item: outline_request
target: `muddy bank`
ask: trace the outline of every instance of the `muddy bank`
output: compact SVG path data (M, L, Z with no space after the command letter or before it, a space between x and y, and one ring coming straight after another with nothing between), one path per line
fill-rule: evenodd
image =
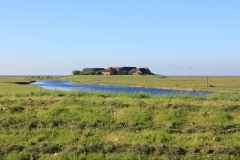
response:
M26 82L13 82L16 84L26 84L24 85L30 84L35 82L37 81L30 81Z

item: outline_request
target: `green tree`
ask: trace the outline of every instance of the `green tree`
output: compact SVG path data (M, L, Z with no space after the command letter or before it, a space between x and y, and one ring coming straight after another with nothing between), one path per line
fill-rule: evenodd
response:
M72 74L75 75L80 75L81 73L81 71L77 70L72 71Z
M90 74L91 75L95 75L97 73L95 71L91 71Z
M102 72L98 71L94 74L97 75L101 75L101 73Z
M122 74L123 75L128 75L128 72L127 71L123 71Z
M137 69L133 69L129 71L128 74L129 75L133 75L134 72L135 74L136 70Z

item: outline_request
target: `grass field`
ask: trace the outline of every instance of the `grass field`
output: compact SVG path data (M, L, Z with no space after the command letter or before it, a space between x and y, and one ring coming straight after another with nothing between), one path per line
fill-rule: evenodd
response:
M1 76L0 81L0 159L118 159L240 159L240 139L239 135L240 131L240 94L216 94L204 96L174 95L160 95L154 96L144 93L133 94L133 93L110 93L78 91L69 91L47 90L31 86L19 85L11 83L7 83L7 77L3 81ZM70 79L76 82L83 81L86 83L94 83L98 77L100 84L110 84L115 81L115 85L120 84L120 79L116 76L72 76L68 77L58 77L55 79ZM155 83L159 81L167 83L167 78L163 79L158 77L138 76L134 76L132 80L135 83L130 84L130 78L125 76L121 85L128 85L147 86L147 80L153 87L162 87ZM217 87L205 87L208 88L216 88L222 84L220 91L240 93L237 89L231 89L230 84L237 87L238 77L216 77L216 83L212 83L211 78L209 78L209 83ZM188 88L184 77L172 77L172 83L179 83L178 87ZM205 77L199 77L198 83L203 83ZM194 78L189 81L193 86ZM15 79L10 82L19 81L21 79ZM174 78L180 80L184 81L173 81ZM234 83L229 82L232 78Z

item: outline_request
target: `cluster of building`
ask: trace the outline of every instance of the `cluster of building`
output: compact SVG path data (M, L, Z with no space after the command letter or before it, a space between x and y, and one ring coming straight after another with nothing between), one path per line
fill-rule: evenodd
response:
M86 75L92 74L107 75L152 75L152 73L147 67L143 68L129 67L110 67L106 69L104 68L84 68L81 72L81 74Z

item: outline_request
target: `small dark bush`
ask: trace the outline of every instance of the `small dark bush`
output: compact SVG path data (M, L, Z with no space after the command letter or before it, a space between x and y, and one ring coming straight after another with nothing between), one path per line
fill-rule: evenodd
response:
M13 112L13 114L16 113L21 113L24 109L24 107L20 106L15 106L10 108L12 114Z
M59 126L64 124L65 122L61 120L53 120L52 125L54 127L59 127Z
M138 93L136 97L141 99L142 98L150 98L150 94L148 93L147 93L142 92Z
M62 97L66 95L63 93L58 93L57 96Z
M11 152L17 152L18 153L24 150L24 146L16 145L9 145L5 147L2 149L2 152L5 154L7 154Z
M28 127L30 129L28 130L36 129L37 128L38 122L31 122Z
M45 153L50 154L52 154L57 153L62 151L63 146L59 144L47 144L49 145L45 144L41 146L40 149L42 153L47 154Z

